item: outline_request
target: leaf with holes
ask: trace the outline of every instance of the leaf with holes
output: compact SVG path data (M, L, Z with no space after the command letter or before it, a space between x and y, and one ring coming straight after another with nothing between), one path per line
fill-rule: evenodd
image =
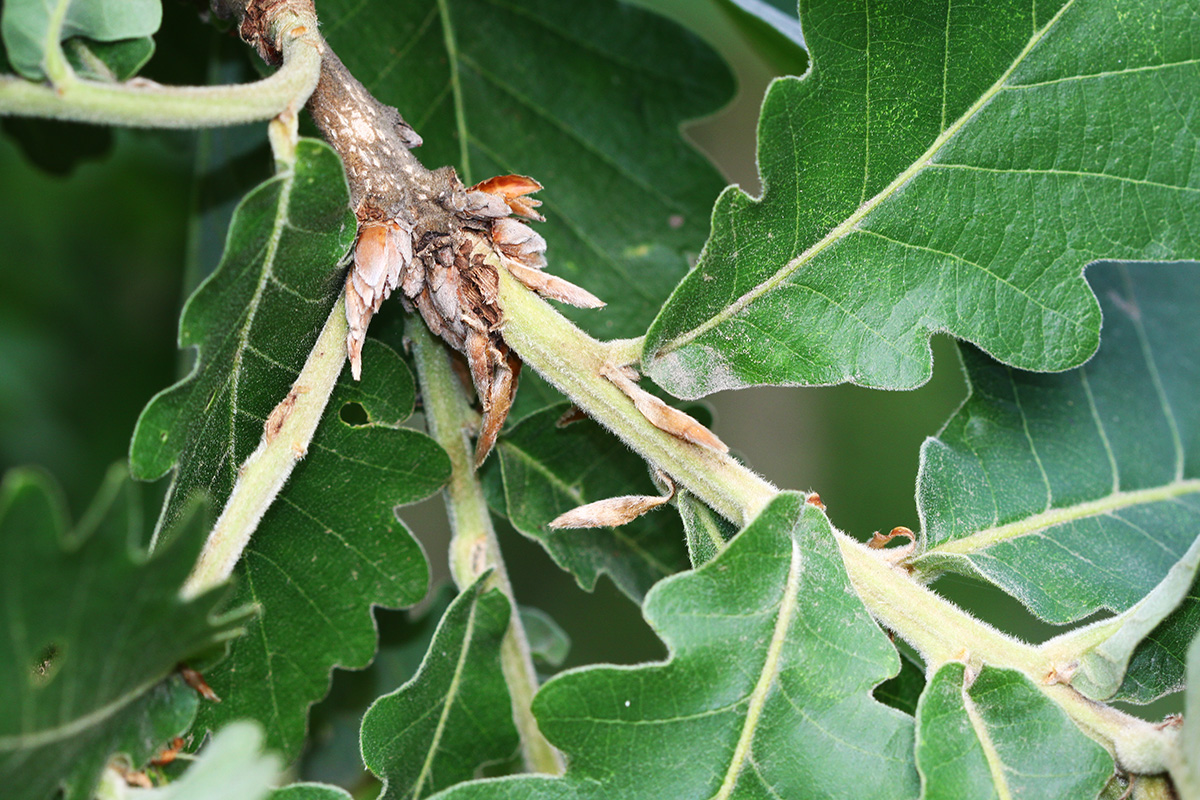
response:
M444 451L425 434L400 426L412 413L415 389L411 373L396 353L373 339L367 341L362 382L354 382L345 369L305 457L260 523L237 568L236 599L257 604L262 612L231 650L230 657L206 677L224 702L203 708L198 724L214 729L238 718L254 718L265 726L268 746L293 759L304 745L308 708L328 692L333 667L364 668L375 655L378 640L371 606L403 607L425 596L429 568L421 548L395 514L395 507L422 499L437 491L449 478L450 462Z
M1146 3L1136 0L1004 0L978 5L930 2L880 4L857 0L804 0L800 17L813 64L807 76L774 82L764 102L759 125L761 200L730 188L713 211L713 233L700 260L674 293L648 332L642 359L651 378L678 397L696 397L722 389L761 384L799 385L850 382L880 388L911 388L928 380L931 367L929 334L943 330L975 344L1003 363L1034 370L1062 370L1082 364L1098 347L1100 308L1081 275L1085 264L1098 258L1171 259L1200 256L1200 239L1188 221L1200 215L1200 171L1193 168L1200 132L1189 122L1200 43L1193 35L1195 10L1192 0Z
M363 717L361 741L364 762L385 784L380 799L424 797L457 782L470 779L484 765L505 760L518 749L518 736L513 721L512 702L500 666L500 645L509 625L510 605L499 590L484 591L486 575L462 592L445 612L419 670L406 684L377 700Z
M722 553L699 569L661 581L646 597L644 615L671 649L668 662L633 667L591 667L567 672L546 683L533 702L540 730L569 757L570 768L564 778L524 777L464 784L437 796L444 799L666 797L677 798L748 797L911 798L917 794L912 718L873 700L871 688L900 669L896 651L873 621L850 586L827 518L797 493L781 493Z
M683 140L678 130L682 121L712 113L729 99L734 85L723 63L700 41L662 18L614 0L527 0L519 3L473 0L321 0L322 31L353 72L382 102L395 105L426 141L417 154L429 168L452 164L467 184L506 172L530 175L547 187L539 194L547 222L536 226L549 242L550 269L613 304L600 311L565 311L595 335L614 337L640 334L698 252L708 231L709 209L724 183L704 158Z
M0 784L10 800L43 800L62 789L69 800L87 800L110 754L125 753L139 765L189 725L196 709L196 695L172 675L181 661L206 655L240 632L246 610L220 617L214 613L228 593L222 587L185 602L178 595L205 538L207 527L194 502L179 516L176 541L149 558L134 549L142 540L141 503L123 468L113 468L89 511L70 533L58 488L42 473L29 469L9 471L0 485L0 588L0 710Z
M485 478L491 499L519 531L542 545L559 566L571 573L582 588L592 591L599 576L606 572L626 595L639 601L655 582L687 566L678 519L670 511L659 510L618 528L550 529L547 524L562 513L587 503L622 495L659 495L639 457L590 419L576 422L559 429L555 424L568 407L560 404L536 413L520 421L497 444L498 465L487 471Z
M136 478L151 480L176 470L159 527L175 517L184 498L194 489L205 489L219 506L224 502L237 478L238 468L259 443L265 419L295 381L341 287L340 262L355 237L356 227L339 158L326 144L304 139L297 146L295 163L248 194L234 213L221 265L195 292L182 310L179 346L199 348L199 357L189 377L154 396L139 418L130 449L131 470Z
M962 798L1054 797L1058 800L1094 800L1113 774L1114 759L1098 744L1085 736L1068 716L1019 672L985 667L977 676L969 675L962 663L951 662L939 668L921 697L917 713L917 762L922 778L922 800L958 800Z
M969 347L963 351L972 394L939 435L923 445L918 487L923 551L912 566L927 573L946 569L977 575L1007 590L1040 617L1058 625L1076 621L1102 610L1122 612L1140 605L1194 546L1200 521L1200 407L1193 401L1200 391L1200 323L1193 312L1200 300L1200 265L1104 263L1089 269L1089 278L1102 304L1105 320L1103 345L1093 360L1075 371L1056 375L1023 373L998 364ZM1126 653L1099 696L1111 696L1130 657L1133 665L1123 696L1147 700L1177 686L1182 679L1182 656L1197 626L1195 600L1190 598L1137 652ZM1174 576L1175 590L1153 594L1153 603L1138 608L1139 641L1179 604L1193 580L1197 559L1185 561L1186 574ZM1169 665L1171 651L1180 663Z

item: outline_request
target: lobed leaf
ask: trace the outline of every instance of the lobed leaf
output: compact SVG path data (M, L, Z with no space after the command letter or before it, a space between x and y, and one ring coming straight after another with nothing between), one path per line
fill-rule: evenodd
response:
M33 81L46 77L45 66L49 50L57 51L63 41L73 37L80 37L101 42L109 42L153 36L161 25L162 11L160 0L5 0L0 26L9 62L20 74Z
M916 757L922 780L922 800L971 798L1052 797L1058 800L1094 800L1114 773L1114 760L1104 749L1081 732L1073 721L1018 671L986 667L976 676L968 675L965 665L952 661L942 666L931 679L918 705Z
M142 412L134 432L130 452L131 473L139 479L154 480L175 469L159 528L177 516L182 500L195 489L204 489L219 505L228 497L242 463L259 443L265 419L286 394L299 373L341 287L339 264L357 233L340 160L329 146L314 140L300 140L294 163L247 195L234 213L220 266L187 301L180 319L179 346L199 348L199 357L189 376L155 396Z
M368 665L376 653L377 637L372 606L403 607L423 598L428 584L428 566L421 548L395 513L396 506L421 500L439 489L450 476L450 460L428 435L399 426L412 413L415 385L411 374L395 352L373 340L367 341L362 382L354 382L344 370L305 457L260 523L237 568L236 599L258 605L261 613L221 666L206 676L224 702L203 708L198 724L214 729L234 719L250 717L265 725L268 745L292 760L304 744L309 706L328 693L332 668L358 669ZM366 415L362 425L345 421L351 410Z
M733 187L721 195L713 211L713 232L696 267L677 288L647 333L642 360L653 380L678 397L692 397L739 386L853 383L880 388L911 388L930 377L929 335L943 330L974 343L998 360L1026 370L1061 370L1080 365L1098 347L1100 308L1080 275L1085 264L1098 258L1175 259L1200 254L1200 243L1187 221L1200 213L1200 172L1192 168L1199 141L1191 120L1199 43L1193 35L1194 0L1150 4L1134 0L1007 0L975 6L931 1L874 5L863 0L804 0L800 15L813 66L805 77L775 81L759 118L759 164L765 192L756 201Z
M462 592L446 610L418 672L400 688L377 699L363 718L361 739L363 760L384 783L380 798L419 798L471 777L485 764L502 761L516 752L519 742L513 719L512 702L500 666L500 646L509 624L510 605L500 590L484 591L486 574Z
M711 113L728 100L733 88L729 71L705 44L662 18L613 0L524 0L321 0L322 31L358 78L382 101L395 105L426 142L417 155L431 168L451 163L468 184L503 173L532 175L547 188L538 195L548 222L536 226L550 244L551 271L613 303L602 311L566 312L591 332L608 338L640 334L699 250L708 229L709 207L723 184L718 174L678 133L683 120Z
M779 495L720 555L699 569L661 581L647 596L643 612L671 649L668 662L631 667L591 667L562 673L545 684L533 703L542 734L567 754L570 766L564 778L520 777L464 784L440 794L438 798L676 798L749 797L910 798L917 794L911 718L870 698L871 688L899 669L896 652L851 589L827 519L797 492Z
M971 348L962 352L972 394L939 435L923 445L918 487L924 552L912 564L924 571L953 570L980 576L1006 590L1041 618L1062 625L1104 610L1122 612L1137 606L1138 639L1150 637L1134 654L1123 697L1147 700L1177 686L1182 679L1182 656L1200 621L1195 592L1165 623L1150 633L1154 623L1172 613L1192 583L1197 564L1194 557L1171 591L1155 593L1155 603L1142 603L1194 545L1200 514L1200 407L1193 401L1200 389L1200 326L1193 311L1200 299L1200 265L1104 263L1089 269L1089 278L1105 312L1104 343L1095 358L1076 371L1055 375L1028 374L997 364Z
M215 615L227 592L218 588L186 602L178 594L205 539L206 527L194 503L179 516L177 541L148 558L134 549L142 537L141 505L123 468L113 468L85 517L69 533L58 489L40 472L26 469L9 471L0 487L0 616L6 621L0 633L0 784L12 800L43 800L62 790L68 800L88 800L100 772L112 753L128 753L131 763L140 764L188 726L196 710L196 695L173 676L179 662L205 655L240 633L247 611Z
M582 588L592 591L599 576L606 572L626 595L639 601L654 583L684 567L683 537L676 519L667 512L652 513L618 528L550 529L548 523L566 511L597 500L629 494L654 495L659 494L646 474L643 460L590 419L559 428L554 425L568 407L559 404L520 420L497 444L499 488L494 469L486 476L493 499L502 492L503 512L520 532L540 543L559 566L571 573Z

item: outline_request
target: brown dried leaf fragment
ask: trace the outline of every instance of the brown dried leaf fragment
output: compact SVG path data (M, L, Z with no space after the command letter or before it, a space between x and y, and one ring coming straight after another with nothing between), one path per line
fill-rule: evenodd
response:
M353 263L346 280L346 315L349 328L347 347L353 377L357 380L361 375L361 352L370 320L393 290L405 280L413 259L411 231L393 220L382 223L362 225L355 248Z
M729 449L715 434L686 413L670 406L657 397L638 386L636 382L636 373L630 367L605 367L600 371L603 375L632 400L635 406L651 424L666 432L691 443L725 454Z
M873 535L871 539L867 542L867 546L872 549L882 549L895 538L902 537L909 539L910 547L915 541L915 533L910 529L903 526L896 526L888 534L884 535L877 531Z
M675 496L675 484L664 472L656 471L657 482L665 489L666 493L660 496L647 496L629 495L609 498L584 505L563 513L549 523L551 529L573 529L607 527L615 527L627 524L638 517L667 503Z
M213 702L220 703L221 699L206 682L203 676L199 671L192 669L184 664L180 664L178 668L181 676L185 683L197 692L206 700Z
M542 190L542 185L532 178L518 175L502 175L485 180L472 187L470 191L478 191L500 196L514 214L538 221L545 221L543 216L532 209L541 205L541 201L523 196Z
M529 289L543 296L582 308L603 308L606 303L585 290L561 278L537 269L527 267L506 257L502 257L502 262L510 274Z

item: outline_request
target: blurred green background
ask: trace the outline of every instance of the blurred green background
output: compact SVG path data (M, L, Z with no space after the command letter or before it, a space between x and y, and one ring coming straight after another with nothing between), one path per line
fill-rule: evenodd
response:
M81 514L109 464L125 457L136 417L152 395L186 372L191 355L175 349L176 321L183 299L219 258L223 225L243 189L270 173L264 125L198 134L116 131L21 120L3 120L0 138L0 467L40 464L60 480L74 516ZM920 443L938 429L966 394L953 343L941 336L934 341L934 379L916 392L886 393L846 386L804 389L766 388L713 396L717 431L747 462L780 487L819 491L835 524L861 538L900 525L918 528L913 495ZM759 103L768 82L781 71L803 69L803 55L778 42L770 42L723 0L638 0L686 22L728 58L738 73L740 94L721 115L689 125L686 133L730 179L752 193L758 191L753 139ZM598 661L633 662L664 656L664 649L632 605L605 579L594 594L584 593L533 544L506 528L501 541L520 601L549 610L575 640L567 666ZM157 53L143 75L170 84L247 80L255 73L248 49L199 20L194 7L168 0ZM1052 630L1034 621L1011 599L963 579L946 579L938 586L1007 630L1037 639ZM436 574L444 576L445 519L437 497L403 513L430 553ZM148 507L158 492L148 489Z

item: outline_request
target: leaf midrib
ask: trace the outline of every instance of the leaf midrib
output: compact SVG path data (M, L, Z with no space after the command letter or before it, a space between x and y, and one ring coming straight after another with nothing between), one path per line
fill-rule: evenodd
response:
M736 787L744 765L749 760L752 744L767 697L779 673L780 656L798 606L800 568L802 560L799 545L793 534L791 538L791 553L786 584L775 625L761 672L752 693L740 736L721 786L713 800L728 800Z
M1008 79L1036 46L1074 4L1076 0L1068 0L1046 24L1032 35L1026 45L1002 74L959 119L941 133L924 153L880 192L862 204L848 217L817 242L791 260L766 280L751 289L735 301L694 328L664 342L655 349L652 357L660 358L692 342L710 330L732 318L756 300L771 291L822 252L854 231L862 220L930 164L931 159L1001 90Z
M939 556L969 556L1004 542L1040 532L1048 528L1097 516L1107 516L1122 509L1164 501L1187 495L1200 493L1200 479L1185 479L1146 489L1112 493L1096 500L1045 511L1015 522L982 530L961 538L935 546L913 561L911 566L918 568Z

